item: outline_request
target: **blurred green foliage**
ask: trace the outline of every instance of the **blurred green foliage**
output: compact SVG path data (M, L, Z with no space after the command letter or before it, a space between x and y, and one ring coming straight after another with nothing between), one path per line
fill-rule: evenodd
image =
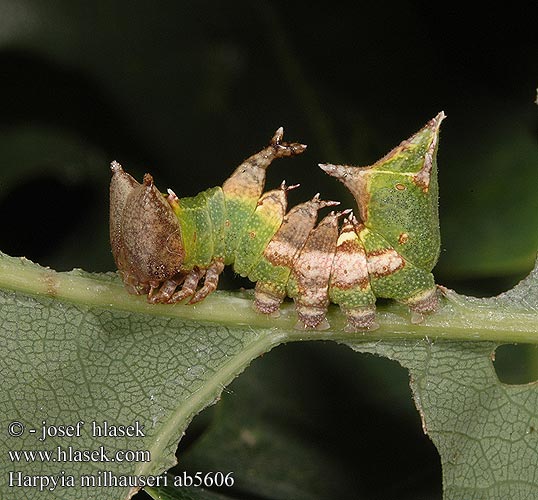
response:
M59 0L0 0L0 222L0 249L11 255L22 255L59 270L81 267L92 272L114 268L109 249L107 225L109 162L116 158L139 178L149 169L162 191L171 186L181 197L221 183L241 160L263 146L277 127L283 124L287 137L310 145L303 156L274 164L269 175L269 186L275 186L284 178L291 183L301 182L302 188L290 194L291 204L311 197L316 191L352 207L350 194L316 167L321 160L363 165L373 162L443 109L449 117L443 126L439 155L442 254L436 273L438 282L483 295L502 291L531 269L538 245L538 113L533 102L538 84L536 18L529 10L491 6L478 12L429 2L361 2L325 3L270 1L224 1L90 2ZM290 352L302 363L315 363L314 373L355 370L356 358L326 345L320 346L290 346L267 355L250 375L254 385L258 370L268 370L268 377L292 378L297 392L307 392L312 383L306 376L299 379L288 372ZM366 412L380 394L370 385L379 378L386 387L401 387L406 373L360 359L363 380L348 380L364 393ZM433 447L427 443L404 452L421 466L410 482L433 476L431 498L437 498L440 474ZM383 396L382 412L404 411L396 436L419 432L418 416L410 415L399 394ZM316 394L312 398L322 397L327 411L351 412L344 420L353 420L361 409L339 407L339 399ZM357 449L357 471L376 453L374 443L365 450ZM321 445L348 456L332 430ZM391 450L380 444L385 463L402 444L394 439ZM340 417L332 413L322 418L331 429ZM224 286L236 288L241 284L229 273ZM273 410L282 415L286 405L276 398ZM251 396L238 385L238 398ZM249 371L237 384L249 384ZM344 385L346 376L334 381Z

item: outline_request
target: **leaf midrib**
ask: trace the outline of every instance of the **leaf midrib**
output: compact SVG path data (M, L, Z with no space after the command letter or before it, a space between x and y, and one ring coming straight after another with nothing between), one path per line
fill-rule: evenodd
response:
M330 340L350 342L364 341L424 339L458 341L492 341L500 343L538 343L538 337L535 332L538 324L538 313L532 310L526 311L505 306L501 308L494 300L477 302L475 298L468 298L446 290L441 309L429 316L419 325L411 324L407 308L394 302L382 304L377 308L380 327L374 331L351 333L344 332L345 319L335 306L327 313L331 329L325 331L307 330L295 330L296 317L292 303L283 304L279 318L268 317L257 313L252 309L252 300L246 293L216 291L199 304L188 306L182 304L168 305L146 303L145 297L128 295L118 277L85 273L81 271L59 272L44 268L25 259L9 257L0 253L0 287L36 296L45 296L64 301L112 310L120 310L156 316L172 317L208 324L246 326L269 331L283 341L316 340Z

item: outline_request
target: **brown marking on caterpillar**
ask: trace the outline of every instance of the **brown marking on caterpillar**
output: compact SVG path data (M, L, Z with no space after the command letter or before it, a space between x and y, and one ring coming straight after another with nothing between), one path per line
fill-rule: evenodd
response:
M274 159L297 155L305 151L307 146L303 144L283 142L283 129L281 126L275 133L269 145L257 153L244 160L224 183L222 187L225 195L233 197L258 198L262 195L265 182L266 169Z
M272 264L276 266L286 266L291 267L294 257L301 248L304 243L305 242L298 239L294 241L287 241L281 238L275 239L274 236L264 251L265 258Z
M398 241L400 245L406 244L409 239L409 234L404 232L399 235L398 240Z
M337 241L336 250L332 266L331 277L330 284L334 287L345 290L358 286L362 289L366 289L369 285L369 277L365 250L358 238L353 224L350 219L345 219L344 223Z
M356 247L355 242L352 240L342 240L342 242L339 238L337 245L337 249L342 252L345 253L351 253L355 251ZM342 236L342 232L341 235L339 236Z
M405 265L405 260L393 249L383 249L370 252L367 253L367 261L369 274L377 278L384 277L392 274L403 268Z
M377 329L379 326L375 319L376 318L375 305L371 305L369 306L364 306L351 309L343 309L347 319L348 323L344 329L345 332L354 333L358 331L373 330Z
M350 211L336 213L332 212L322 220L316 228L312 230L305 244L298 257L293 264L292 274L297 284L298 294L295 300L296 308L299 319L306 328L317 328L321 326L325 327L325 316L329 303L329 297L328 290L331 270L335 252L338 235L338 218Z
M354 216L352 220L357 234L357 235L361 235L359 234L366 229L366 227L363 223L358 221Z
M398 183L395 185L395 189L399 190L400 191L404 191L406 189L405 185L401 184L402 183Z
M367 221L367 209L369 204L370 196L367 186L367 179L371 167L354 167L345 165L323 164L318 164L319 167L328 174L340 180L347 188L356 200L361 221Z
M318 193L312 200L293 207L285 216L280 228L275 234L265 249L263 254L270 263L276 266L283 266L292 267L294 259L305 243L316 222L318 210L324 207L338 205L338 202L320 200Z
M425 126L435 131L432 135L432 140L425 154L422 168L416 175L412 177L413 182L419 187L421 188L424 193L428 193L435 154L438 143L438 130L442 121L447 116L441 111L436 117L429 121L430 122Z
M270 315L273 314L277 314L285 294L277 295L271 287L270 284L261 281L257 281L255 288L255 294L254 309L259 312Z

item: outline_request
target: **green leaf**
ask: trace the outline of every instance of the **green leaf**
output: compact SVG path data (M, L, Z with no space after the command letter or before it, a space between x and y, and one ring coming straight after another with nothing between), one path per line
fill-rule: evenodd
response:
M535 498L538 494L538 478L536 474L536 452L538 445L538 382L522 385L509 385L500 382L493 366L494 353L498 344L490 342L472 343L434 341L427 338L419 342L396 342L369 344L349 342L350 347L361 352L369 352L396 360L409 370L414 400L422 419L423 427L438 449L442 460L444 499L469 499ZM494 306L499 314L511 315L515 309L534 316L538 310L538 261L532 272L514 288L498 297L483 299L459 296L449 291L449 297L466 307L489 309ZM535 324L534 334L538 338L538 320Z
M322 408L319 400L323 397L323 389L318 378L302 379L311 372L300 352L295 345L291 352L278 348L252 364L245 377L240 377L231 385L229 394L224 394L209 427L197 441L181 455L180 468L187 471L234 471L235 489L246 495L269 497L273 499L294 499L298 500L348 498L353 496L352 482L348 477L349 471L344 458L334 454L335 440L331 449L321 438L327 430L320 421ZM308 364L315 362L314 353L310 348ZM319 370L327 370L327 363L318 363Z
M359 352L369 352L395 359L409 370L415 403L422 417L424 431L428 434L438 449L442 461L444 498L457 500L521 498L535 498L538 494L538 480L536 473L538 390L537 384L510 386L499 382L492 363L492 358L496 345L492 343L478 343L434 342L426 340L419 342L384 343L372 344L348 344Z
M2 354L0 372L3 382L2 396L5 427L12 421L19 421L27 428L22 437L11 437L3 431L0 446L3 458L11 450L56 450L57 446L94 450L103 445L111 454L116 450L149 450L152 462L118 463L69 462L19 463L2 460L0 497L17 491L26 498L125 498L130 488L61 488L43 495L36 488L8 489L6 481L9 471L19 471L23 474L56 475L63 470L75 476L78 485L82 474L97 474L101 470L134 475L159 474L175 464L174 453L178 442L188 423L202 408L215 401L224 386L255 357L269 349L276 338L263 331L240 325L232 329L225 326L196 324L178 318L121 311L106 305L106 289L117 281L109 276L88 277L76 271L68 279L86 278L90 283L86 291L98 295L103 291L105 301L101 308L42 296L33 297L18 292L2 291L0 295ZM138 421L144 428L144 438L91 437L91 427L93 420L99 424L130 425ZM66 439L52 437L43 442L38 441L42 420L49 425L73 425L85 421L81 437ZM50 295L54 295L57 283L51 273L37 266L20 261L25 270L33 274L36 281L42 280ZM36 428L37 434L30 434L29 428ZM18 263L15 258L7 262Z
M533 463L535 416L538 412L535 384L512 387L499 383L490 358L498 342L538 342L537 270L512 291L493 299L470 299L446 290L443 308L419 325L410 325L407 310L392 303L380 307L380 330L363 334L343 333L343 318L334 310L328 316L333 329L326 332L300 332L293 330L294 312L287 306L278 320L255 315L248 295L216 293L196 307L153 305L125 293L116 275L90 275L79 270L60 274L23 260L0 255L0 320L4 413L3 426L19 420L27 429L21 438L2 433L0 451L5 458L9 450L55 450L57 446L94 450L104 445L107 449L150 450L152 462L68 462L3 463L0 475L6 480L9 470L31 475L72 474L78 482L81 474L97 474L101 470L127 475L161 474L173 465L175 446L193 416L218 398L223 388L255 358L282 342L317 339L341 341L360 351L379 354L396 360L409 369L414 397L426 430L441 453L446 498L524 498L537 494ZM224 449L242 453L241 442L266 442L257 462L260 468L268 456L290 452L290 459L300 463L308 456L330 465L332 459L316 452L315 447L275 427L274 434L257 434L256 422L238 441L215 429ZM119 498L126 498L130 488L100 488L58 487L54 492L40 493L36 488L12 489L4 481L0 486L1 496L18 491L27 498ZM145 437L91 437L90 422L106 422L117 425L144 424ZM80 438L50 437L42 443L28 430L33 426L39 431L42 420L52 425L74 425L82 419L85 424ZM291 491L289 482L275 498L285 498ZM199 457L210 454L202 439ZM270 471L267 484L276 485ZM324 498L305 492L304 498Z
M180 446L178 466L171 470L171 474L234 470L235 483L233 489L225 488L220 492L232 498L301 498L315 499L352 498L356 499L393 498L396 494L400 499L435 498L430 492L440 493L440 466L433 444L421 433L419 417L409 397L407 371L396 363L364 355L358 356L345 346L326 342L302 342L278 347L254 361L245 373L233 382L223 395L206 430L193 442L192 437L200 428L188 430L186 446ZM392 451L397 447L400 452L395 457ZM388 459L392 465L390 470L386 469ZM206 422L209 415L205 414L201 418Z

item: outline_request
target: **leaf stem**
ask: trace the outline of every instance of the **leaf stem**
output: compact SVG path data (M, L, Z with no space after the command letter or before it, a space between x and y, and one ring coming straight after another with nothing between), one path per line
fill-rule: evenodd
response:
M26 259L10 257L0 253L0 288L82 304L86 306L181 318L187 320L233 325L245 325L270 331L274 342L310 340L331 340L348 342L422 339L460 341L493 341L499 343L525 343L538 344L538 311L500 307L498 302L471 298L448 291L438 312L426 317L421 324L412 324L406 307L392 301L378 305L378 319L380 327L374 331L351 333L344 332L345 319L336 307L332 307L327 316L332 328L324 331L295 331L296 316L292 304L284 304L279 318L272 318L256 313L252 308L252 294L248 292L215 292L201 303L191 306L181 304L171 305L153 305L146 302L145 297L128 295L116 274L92 274L79 270L59 272L39 266Z

